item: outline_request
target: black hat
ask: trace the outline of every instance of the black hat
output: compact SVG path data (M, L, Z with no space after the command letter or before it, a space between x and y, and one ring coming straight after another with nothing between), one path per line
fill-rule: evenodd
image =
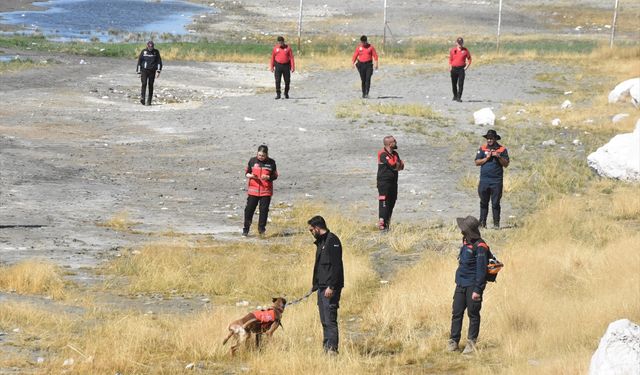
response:
M487 133L482 137L489 139L487 138L492 138L496 140L500 140L501 139L500 135L498 135L496 131L492 129L491 129L487 131Z
M468 240L475 240L481 238L479 229L480 223L475 217L471 216L467 216L466 218L456 218L457 225L461 230L467 239Z

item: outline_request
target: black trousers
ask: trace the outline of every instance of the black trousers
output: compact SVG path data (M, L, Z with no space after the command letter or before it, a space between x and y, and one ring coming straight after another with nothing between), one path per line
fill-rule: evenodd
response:
M467 336L468 340L476 340L479 334L480 322L481 318L480 313L482 301L475 301L472 299L472 295L474 287L466 287L456 286L453 298L452 313L452 318L450 338L452 340L459 343L461 337L461 333L463 322L464 311L466 310L470 321Z
M370 88L371 80L373 73L373 60L368 62L357 62L356 65L360 75L362 88L362 93L363 97L368 96Z
M464 67L452 67L451 71L451 75L452 89L454 98L460 99L462 95L464 84L465 76L465 72Z
M259 204L260 209L259 213L259 217L258 228L259 233L265 233L268 215L271 196L265 196L261 197L250 195L248 195L247 202L244 213L244 225L243 232L248 233L249 230L252 223L253 216L258 205Z
M397 183L378 183L379 203L379 219L383 220L384 227L388 229L389 227L392 215L396 202L398 194L398 187Z
M489 202L491 200L493 220L495 226L499 226L500 222L501 208L500 201L502 196L503 186L502 182L492 182L480 181L478 188L478 192L480 199L480 218L479 220L482 226L486 226Z
M141 101L145 101L147 85L149 92L148 97L147 104L151 104L153 96L153 92L154 82L156 74L156 70L145 69L141 69L141 81L142 85L141 90Z
M341 293L341 289L335 290L333 296L330 298L325 298L324 293L326 288L319 288L317 293L318 301L318 307L323 330L323 347L325 351L338 351L339 337L339 333L337 319L339 304Z
M284 92L285 96L287 96L289 92L290 86L291 67L290 63L282 64L275 62L274 68L275 82L277 95L280 96L281 92L281 79L284 78L285 87Z

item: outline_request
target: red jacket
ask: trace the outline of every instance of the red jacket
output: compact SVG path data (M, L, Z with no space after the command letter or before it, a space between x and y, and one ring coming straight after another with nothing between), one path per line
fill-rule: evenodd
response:
M467 59L470 66L472 59L470 53L467 48L463 47L460 49L458 49L457 46L450 50L449 65L453 67L463 67L467 65L466 63Z
M376 51L372 44L362 44L357 47L356 48L352 58L352 63L356 63L356 60L360 62L369 62L373 60L378 61L378 56Z
M244 173L251 173L259 178L248 178L248 195L261 197L266 196L272 196L273 192L273 181L278 178L278 174L275 160L268 158L264 161L260 161L257 157L253 157L249 161ZM262 180L260 176L269 176L268 180Z
M280 64L284 64L291 63L291 71L295 71L295 63L293 54L291 49L288 45L280 46L280 43L274 46L270 62L270 68L273 68L276 62Z

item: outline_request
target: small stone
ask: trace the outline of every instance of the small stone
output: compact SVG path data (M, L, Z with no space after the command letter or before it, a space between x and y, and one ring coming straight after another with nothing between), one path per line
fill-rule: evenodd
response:
M302 132L306 132L308 130L305 128L299 127L298 130Z
M45 359L42 357L37 357L36 362L39 364L41 364L45 362Z
M74 360L73 358L69 358L67 359L63 362L63 366L72 366L74 364Z
M561 122L562 121L558 118L556 118L552 120L551 123L554 126L559 126Z
M572 143L577 146L582 144L582 142L578 139L574 139Z
M387 280L380 280L380 284L387 284L390 282Z
M561 105L561 109L568 109L572 107L572 105L571 101L567 100L565 100Z
M555 140L551 139L549 140L543 141L542 144L544 146L552 146L556 145L556 144Z
M249 304L249 302L244 300L242 301L240 301L236 303L236 306L241 307L250 305Z
M193 370L195 368L195 364L194 363L190 363L186 365L185 368L187 370Z

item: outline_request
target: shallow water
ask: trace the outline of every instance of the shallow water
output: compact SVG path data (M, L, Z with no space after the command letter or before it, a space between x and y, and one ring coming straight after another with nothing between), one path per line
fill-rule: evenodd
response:
M0 23L21 26L31 32L40 32L50 39L59 40L88 40L96 38L102 41L122 41L128 33L142 33L148 35L152 33L159 35L165 33L180 35L189 33L185 26L191 23L192 17L199 14L217 12L215 8L197 5L178 0L147 1L143 0L52 0L33 4L44 8L42 11L27 11L0 13Z

